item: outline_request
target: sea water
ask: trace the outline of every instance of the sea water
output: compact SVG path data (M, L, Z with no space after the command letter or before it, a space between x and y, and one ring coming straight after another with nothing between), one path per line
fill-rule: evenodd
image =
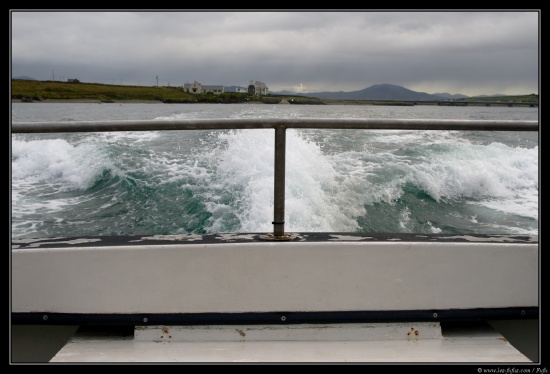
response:
M13 239L64 236L158 235L189 233L205 234L229 232L267 233L273 231L274 137L272 129L206 130L41 134L11 134L11 234ZM539 235L539 132L288 129L287 134L285 232L457 233ZM375 118L495 120L538 120L538 108L514 107L477 107L324 105L209 104L12 103L12 121L174 120L193 118Z

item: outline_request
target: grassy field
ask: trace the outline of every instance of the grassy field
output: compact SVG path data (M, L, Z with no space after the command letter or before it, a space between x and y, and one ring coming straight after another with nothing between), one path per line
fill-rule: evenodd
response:
M211 93L201 94L192 94L184 92L181 87L154 86L132 86L80 83L73 83L53 81L12 80L12 99L20 100L28 102L54 100L95 100L104 102L125 101L156 101L166 103L241 103L252 101L261 101L268 104L277 104L285 99L291 104L325 104L318 99L299 96L283 96L269 95L258 97L244 93L230 93L215 94Z
M81 83L74 83L53 81L20 80L16 79L11 81L11 91L12 99L29 102L55 100L86 100L106 102L127 101L156 101L166 103L242 103L254 101L260 101L267 104L277 104L284 100L290 104L300 104L323 105L329 104L380 105L414 105L413 101L405 101L342 100L320 99L297 95L293 96L267 95L259 97L245 93L199 94L191 94L184 92L181 87L156 86L133 86ZM489 101L494 102L512 102L516 103L539 102L539 96L533 94L522 96L502 96L460 99L451 101L456 103Z
M538 107L539 95L531 94L532 95L510 96L496 96L478 97L450 100L446 100L440 101L441 105L459 105L463 104L474 105L483 105L486 103L505 105L512 103L516 106L529 106L535 103ZM348 104L361 105L374 105L397 106L432 105L434 105L432 101L410 101L388 100L346 100L324 99L322 100L327 104L337 104L344 105Z
M482 97L476 97L461 99L456 101L463 101L467 102L476 101L489 101L493 102L497 101L506 102L539 102L539 95L533 94L528 95L514 96L504 96Z

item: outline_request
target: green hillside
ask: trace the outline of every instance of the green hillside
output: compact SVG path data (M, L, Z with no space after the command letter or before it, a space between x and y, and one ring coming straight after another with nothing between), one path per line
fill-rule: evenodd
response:
M42 81L13 79L11 90L12 99L29 102L36 101L59 100L90 100L106 102L123 101L157 101L165 103L241 103L253 101L260 101L270 104L277 104L287 97L289 104L324 104L319 99L299 96L292 97L269 95L258 97L244 93L235 93L231 92L219 94L210 93L202 94L192 94L184 92L181 87L154 86L131 86L82 83L75 83L52 81Z

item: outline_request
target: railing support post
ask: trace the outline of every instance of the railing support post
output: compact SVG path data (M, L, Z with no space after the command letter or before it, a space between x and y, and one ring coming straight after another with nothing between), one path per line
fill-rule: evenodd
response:
M274 157L274 219L272 223L274 226L272 234L263 235L259 238L266 240L289 240L294 239L297 235L289 234L285 234L285 191L286 147L286 127L282 125L274 128L275 132Z
M273 223L274 227L273 234L275 238L284 236L285 202L285 169L286 147L286 127L276 127L275 129L274 180L274 219Z

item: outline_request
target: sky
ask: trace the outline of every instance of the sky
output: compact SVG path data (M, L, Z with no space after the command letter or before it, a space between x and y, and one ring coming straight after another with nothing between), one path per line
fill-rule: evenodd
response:
M11 77L27 76L40 80L78 79L82 82L146 86L179 86L196 81L204 85L247 86L251 80L264 82L271 92L286 90L301 93L332 91L358 91L376 84L395 84L418 92L461 94L469 96L501 94L512 95L538 94L540 85L540 10L434 11L325 10L219 11L179 10L165 11L115 10L73 11L11 9L10 13L11 47Z

